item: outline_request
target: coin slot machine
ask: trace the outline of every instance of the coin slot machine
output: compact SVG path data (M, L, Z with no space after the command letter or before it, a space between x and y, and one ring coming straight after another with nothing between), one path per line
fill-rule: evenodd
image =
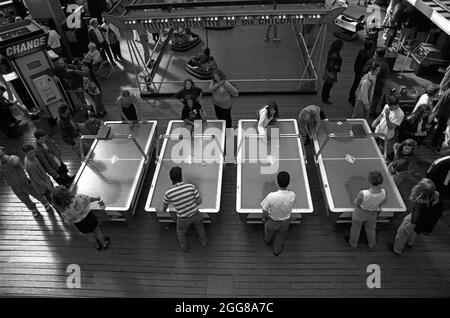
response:
M58 118L57 111L58 107L62 104L70 104L69 99L60 85L54 81L53 77L46 75L48 69L53 67L51 60L46 50L48 35L39 24L32 20L24 20L0 27L0 51L2 55L10 61L17 75L25 86L28 93L32 99L35 105L24 105L28 107L36 107L39 111L40 116L50 121L54 121Z

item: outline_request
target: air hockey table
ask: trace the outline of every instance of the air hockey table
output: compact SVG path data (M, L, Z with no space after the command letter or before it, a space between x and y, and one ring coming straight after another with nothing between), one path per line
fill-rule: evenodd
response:
M406 207L394 181L388 170L384 157L379 148L368 124L365 119L345 119L343 120L326 120L322 121L314 141L315 159L322 184L322 188L327 206L327 213L336 223L344 223L351 222L351 218L354 207L353 202L360 190L368 188L367 177L370 171L380 171L385 179L382 186L386 191L387 199L382 206L377 222L388 222L397 212L406 212ZM328 138L334 134L337 138Z
M175 166L182 167L183 182L194 184L198 190L202 200L198 211L203 214L205 223L214 223L220 210L222 179L224 164L223 150L225 143L225 120L209 120L194 129L193 135L188 127L182 120L174 120L169 122L165 135L157 137L162 144L156 163L156 167L145 206L145 211L151 213L161 222L174 222L175 209L170 205L166 212L161 212L164 193L173 186L169 176L170 169Z
M126 122L118 121L108 121L103 124L110 127L110 135L105 139L95 139L91 147L75 177L71 190L78 194L85 194L92 197L99 196L105 204L103 208L94 202L91 207L95 214L102 220L119 221L125 221L132 226L132 219L141 187L147 171L154 146L157 121L139 121L130 126Z
M277 174L281 171L287 171L290 176L290 183L288 188L296 194L295 205L291 217L291 223L299 223L303 213L313 213L313 208L305 163L306 163L304 149L295 119L280 119L268 126L269 134L267 139L262 138L257 132L257 120L240 120L238 125L237 152L236 160L237 168L236 209L242 221L248 223L261 223L262 213L261 202L270 192L278 191ZM273 128L279 129L275 135Z

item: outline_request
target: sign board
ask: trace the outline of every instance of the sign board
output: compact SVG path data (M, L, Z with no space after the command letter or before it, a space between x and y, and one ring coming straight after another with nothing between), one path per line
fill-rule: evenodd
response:
M6 57L10 58L13 57L25 55L33 52L37 50L43 49L47 46L47 42L48 34L42 34L40 36L22 41L23 42L14 43L8 46L3 49L5 53Z

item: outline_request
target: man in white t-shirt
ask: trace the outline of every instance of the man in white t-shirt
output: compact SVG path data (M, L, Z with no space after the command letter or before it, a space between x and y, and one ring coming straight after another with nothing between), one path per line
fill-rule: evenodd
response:
M288 232L290 222L291 212L294 206L296 196L294 192L287 190L290 181L290 177L288 173L282 170L277 176L277 179L280 190L269 193L265 199L261 203L263 211L262 216L265 229L264 234L264 240L267 245L269 245L273 242L272 247L274 256L278 256L281 252L283 248L283 244Z
M427 104L433 106L433 104L434 96L438 93L439 89L439 88L433 85L429 85L423 95L421 95L412 112L414 113L418 108L420 105Z
M380 115L376 118L372 124L372 127L375 128L375 133L381 133L385 134L388 141L392 139L395 135L395 129L400 126L404 118L404 114L399 105L398 98L391 96L387 96L387 103L384 107Z

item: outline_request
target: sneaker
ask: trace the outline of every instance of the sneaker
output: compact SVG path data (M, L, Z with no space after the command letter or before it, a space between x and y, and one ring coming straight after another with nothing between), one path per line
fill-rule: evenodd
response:
M282 40L279 38L274 38L273 41L275 42L279 42Z
M110 239L109 237L105 237L105 246L104 244L103 249L107 250L110 244Z
M37 218L41 216L40 212L36 210L34 211L32 211L32 216L35 218Z
M390 243L388 243L387 246L389 250L397 256L400 256L401 254L394 251L394 244Z
M275 256L279 256L283 250L284 246L285 245L281 245L281 248L279 252L277 253L273 252L274 257Z
M264 40L267 41L269 40L269 37L264 37Z

